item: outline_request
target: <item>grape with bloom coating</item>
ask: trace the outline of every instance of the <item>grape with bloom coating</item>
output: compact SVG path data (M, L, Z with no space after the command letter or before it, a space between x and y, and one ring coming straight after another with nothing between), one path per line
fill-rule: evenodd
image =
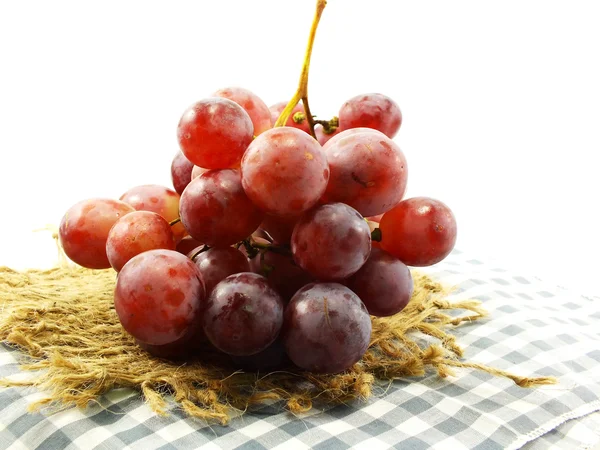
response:
M106 245L106 252L111 266L118 272L130 259L139 254L148 250L159 249L175 250L176 246L171 227L161 215L148 211L134 211L122 217L114 224L109 233Z
M199 101L188 108L184 113L178 125L177 134L180 147L186 158L196 165L209 169L218 169L233 168L237 166L253 137L253 126L250 116L240 105L226 98L213 97Z
M118 276L114 294L115 309L121 323L126 331L136 339L150 345L163 345L173 343L196 331L196 323L201 320L206 298L205 289L200 271L190 259L175 251L169 250L150 250L134 257L123 267Z
M255 354L265 349L274 342L280 331L283 320L283 303L280 297L263 276L252 273L240 273L228 277L216 285L209 297L203 321L204 331L210 342L218 349L230 355L242 356Z
M242 182L245 191L254 204L267 213L279 216L296 216L309 209L317 203L325 190L329 177L329 169L325 154L319 143L309 135L295 128L280 127L267 131L256 138L248 148L241 162Z
M358 295L371 315L382 317L396 314L404 309L410 301L413 291L413 280L409 268L397 258L382 250L374 248L369 258L360 270L343 283Z
M117 220L127 214L133 212L134 208L126 203L112 199L94 198L76 203L66 212L61 221L59 229L59 236L61 245L66 255L74 262L84 267L92 269L105 269L111 267L106 251L106 244L110 230Z
M130 205L136 210L150 211L158 214L164 218L168 223L179 218L179 211L180 195L165 186L150 184L148 185L141 185L130 189L120 197L120 200ZM172 230L176 240L179 241L186 234L186 230L180 222L172 226Z
M346 130L353 128L365 127L375 129L383 133L390 138L394 137L400 128L402 120L402 115L399 106L390 98L382 94L374 93L369 93L356 96L345 102L340 109L339 114L339 123L340 127Z
M257 136L268 129L272 128L271 117L271 112L268 106L254 93L246 89L238 87L232 87L228 88L224 88L217 91L212 95L215 97L219 97L226 98L233 101L242 107L248 114L252 122L254 130L254 135Z
M321 200L323 203L342 202L352 206L364 216L371 216L381 214L389 210L401 201L406 189L408 170L405 156L398 146L390 139L381 133L374 130L368 130L341 135L324 148L330 169L330 178L325 192Z
M457 227L455 218L449 207L440 201L425 197L416 197L401 201L395 208L383 215L380 224L380 229L382 234L381 247L386 251L395 256L409 266L429 266L437 263L444 259L453 249L456 241Z
M192 172L194 165L185 157L181 151L178 151L173 160L171 166L171 178L175 191L180 195L191 180Z
M320 280L341 280L348 277L358 271L367 260L371 250L371 236L369 226L359 213L348 205L341 203L321 205L306 213L295 226L291 242L292 253L295 261L299 266Z
M212 170L192 180L182 195L180 205L180 212L181 220L189 234L194 238L210 246L223 247L234 244L248 237L258 228L263 218L263 214L251 201L247 196L242 186L239 172L230 169Z
M238 273L250 271L250 265L248 260L244 254L235 248L231 247L225 247L221 248L212 248L197 255L193 260L202 274L207 293L208 295L218 283L230 275Z
M338 373L348 369L362 358L369 345L372 330L371 319L365 306L357 295L345 286L335 283L321 283L306 285L296 293L286 308L281 336L288 355L294 364L305 370L315 373Z
M294 114L299 113L305 114L304 107L300 101L293 109L288 119L285 124L286 127L291 127L299 129L305 132L305 133L310 134L309 124L305 118L297 123L294 119ZM275 124L281 113L285 108L289 102L280 102L275 104L270 107L272 124Z

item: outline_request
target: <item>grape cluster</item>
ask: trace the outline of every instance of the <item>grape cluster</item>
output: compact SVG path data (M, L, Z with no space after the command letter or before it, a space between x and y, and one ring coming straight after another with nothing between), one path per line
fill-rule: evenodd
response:
M371 340L371 316L390 316L401 312L410 301L414 286L409 267L437 264L451 252L456 238L456 221L450 209L440 201L423 197L404 199L408 172L406 157L394 140L403 118L396 102L381 94L364 94L346 101L334 119L310 124L302 104L297 104L283 126L273 126L288 103L282 102L269 108L256 94L242 88L226 88L190 106L181 117L176 131L180 149L170 166L174 190L157 184L133 187L117 200L97 198L75 204L63 217L59 234L66 256L82 266L97 269L113 267L118 273L114 296L115 309L125 330L147 351L159 357L182 358L201 354L209 348L229 355L232 363L245 368L262 369L290 363L314 373L336 373L346 370L361 359Z

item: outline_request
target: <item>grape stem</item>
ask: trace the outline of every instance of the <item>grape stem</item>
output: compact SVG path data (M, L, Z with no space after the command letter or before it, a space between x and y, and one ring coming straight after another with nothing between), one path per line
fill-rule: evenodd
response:
M327 3L326 0L317 0L316 11L310 31L307 47L298 87L296 92L290 101L284 109L275 123L274 127L280 127L285 125L295 106L302 101L309 127L310 134L316 139L314 130L315 122L310 110L308 99L308 79L311 55L317 28L323 11Z
M258 254L262 251L269 251L280 254L286 255L290 255L292 254L290 249L286 247L280 246L274 244L257 242L250 237L239 243L244 246L249 258L252 259Z
M169 225L172 226L176 225L177 223L181 222L181 218L179 217L169 222Z

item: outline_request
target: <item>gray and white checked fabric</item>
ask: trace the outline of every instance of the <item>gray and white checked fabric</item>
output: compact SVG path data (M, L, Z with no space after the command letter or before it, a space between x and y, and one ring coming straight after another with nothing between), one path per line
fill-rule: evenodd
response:
M491 317L455 328L467 359L525 375L553 375L560 379L559 385L528 389L519 388L510 381L472 370L460 369L454 379L440 379L434 374L418 379L403 379L391 384L382 384L373 399L297 417L269 407L234 419L230 426L208 425L185 417L181 411L174 409L170 417L158 417L130 390L113 391L85 411L71 409L50 415L27 414L27 404L44 395L31 389L0 389L0 449L235 449L388 449L475 449L484 450L525 448L529 450L590 448L600 439L600 406L600 299L577 296L566 290L541 284L536 279L488 265L456 250L448 259L430 270L439 281L459 287L453 298L481 298ZM0 352L0 377L27 377L17 368L15 352L2 348Z

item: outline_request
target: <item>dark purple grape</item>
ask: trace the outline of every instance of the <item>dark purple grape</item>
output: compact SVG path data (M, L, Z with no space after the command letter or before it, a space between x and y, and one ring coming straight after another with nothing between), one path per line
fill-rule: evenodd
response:
M292 236L291 247L294 259L299 266L320 280L332 281L341 280L348 277L360 269L368 258L371 250L371 237L369 225L357 211L344 203L334 203L320 206L303 215L296 225Z
M202 275L205 283L206 291L209 294L218 283L230 275L238 273L250 271L250 265L248 260L244 254L235 248L231 247L225 247L223 248L212 248L197 255L194 260Z
M357 295L345 286L335 283L318 283L305 286L295 294L285 311L282 338L287 353L293 363L305 370L316 373L338 373L348 369L362 358L369 345L372 327L370 317L365 306Z
M411 273L407 266L395 257L384 251L373 247L370 257L360 270L343 283L357 294L363 302L372 316L391 316L403 310L410 301L413 291L413 281Z
M241 273L229 276L215 286L210 295L204 315L203 324L204 332L211 343L218 349L230 355L242 356L255 354L267 348L277 337L280 331L283 320L283 303L281 298L264 277L254 273Z

